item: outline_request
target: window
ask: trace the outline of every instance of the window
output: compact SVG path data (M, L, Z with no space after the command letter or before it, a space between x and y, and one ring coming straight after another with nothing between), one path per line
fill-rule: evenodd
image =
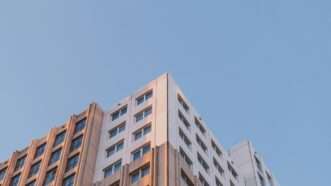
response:
M181 128L179 128L179 135L180 137L189 148L191 148L191 144L192 144L188 137L185 135Z
M221 166L214 157L213 159L213 163L215 167L218 171L221 176L225 175L224 174L224 170Z
M53 147L54 145L54 147L57 146L63 142L65 137L66 131L64 131L60 133L56 136L54 143Z
M107 167L103 170L104 172L104 177L107 177L112 175L118 171L119 171L122 165L122 161L121 159L119 160Z
M61 149L57 149L59 150L54 151L51 156L49 161L49 165L50 165L56 162L60 159L61 151Z
M46 145L46 143L43 144L37 147L34 158L38 158L40 156L44 153Z
M215 176L215 180L216 186L223 186L223 185L219 179Z
M186 112L190 111L189 110L189 107L181 96L178 94L177 97L178 101L182 107L183 107Z
M233 177L237 179L238 175L234 168L233 167L229 162L227 162L229 171L230 171L233 176Z
M131 179L131 183L133 184L139 181L140 179L149 174L150 170L150 165L148 164L146 165L145 165L142 167L134 171L130 174Z
M202 157L199 153L197 153L197 157L200 164L205 170L207 173L209 171L209 167L207 163Z
M149 107L140 112L135 115L135 119L137 123L138 122L142 120L148 116L152 113L152 107Z
M189 157L181 147L179 147L179 151L181 156L189 166L190 168L192 165L192 161Z
M122 107L116 111L111 114L112 121L116 120L117 119L121 116L122 116L127 113L127 105L126 105Z
M63 180L63 186L74 186L74 184L75 174L71 175L67 177Z
M14 171L16 171L22 168L24 164L26 157L26 155L24 155L24 156L18 159L16 163Z
M262 172L263 168L262 170L262 165L260 160L255 156L254 156L256 163L257 166L260 171Z
M43 186L47 186L51 184L52 183L54 179L56 174L56 169L58 168L54 168L52 169L46 173L46 174Z
M11 179L10 184L9 186L18 186L18 185L20 178L20 174L19 174L15 176Z
M122 123L115 127L111 129L108 133L109 133L109 137L112 138L116 136L120 133L124 131L125 129L125 122Z
M179 119L180 119L187 129L190 129L190 124L186 118L184 116L181 111L178 110L178 115Z
M31 177L37 174L39 170L41 163L41 161L40 161L36 163L31 166L29 173L29 177Z
M193 182L192 182L188 176L187 176L183 170L181 170L181 179L183 183L184 181L184 185L187 186L194 186Z
M25 185L28 186L36 186L36 180L34 180L32 181Z
M220 149L212 139L211 142L212 147L218 156L221 157L222 155L222 151Z
M106 150L107 157L109 157L114 154L114 153L119 151L123 149L124 145L124 141L123 139L121 140L115 144L111 146L107 149Z
M143 103L153 96L153 91L151 90L147 92L140 96L136 99L136 104L139 105Z
M199 180L203 186L209 186L209 184L206 180L201 174L199 171Z
M76 167L79 161L79 154L74 155L73 157L69 158L66 166L66 171L70 171L72 169Z
M206 129L205 129L200 121L196 116L194 120L195 120L195 123L198 128L202 134L205 134L206 133Z
M261 186L266 186L266 183L264 179L260 173L258 173L258 175L260 183Z
M133 161L141 158L142 156L150 151L150 144L148 144L150 143L146 144L141 147L140 147L132 152L131 154L132 158Z
M204 152L207 152L207 147L200 137L196 134L196 140L197 142Z
M135 140L137 140L146 135L151 131L151 124L148 124L143 127L139 129L133 133L134 139Z
M83 135L82 135L78 137L74 139L73 138L70 148L70 152L71 152L77 149L81 146L83 137Z
M7 168L3 168L5 169L0 170L0 180L1 182L4 178L6 173Z
M86 118L85 118L81 120L76 123L75 126L74 132L75 134L81 131L85 128L86 122Z

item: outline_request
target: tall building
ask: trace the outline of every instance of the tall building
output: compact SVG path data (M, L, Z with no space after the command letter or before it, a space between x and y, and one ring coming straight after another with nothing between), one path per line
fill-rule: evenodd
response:
M65 125L54 129L45 137L37 140L33 140L30 146L25 149L15 152L9 160L0 164L0 186L29 185L48 186L52 185L77 186L220 186L251 186L247 184L256 169L248 169L243 165L245 157L240 154L247 154L242 150L237 150L236 146L228 152L218 141L215 136L174 81L168 74L164 74L130 96L120 101L111 109L104 111L95 104L91 104L88 109L77 115L73 115ZM266 175L273 175L268 170Z

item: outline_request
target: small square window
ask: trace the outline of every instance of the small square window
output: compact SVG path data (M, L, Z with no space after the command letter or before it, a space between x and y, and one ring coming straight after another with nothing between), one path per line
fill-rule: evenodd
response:
M0 180L1 182L4 178L6 174L7 168L3 168L5 169L0 170Z
M29 174L29 177L31 177L37 174L40 168L41 162L42 161L40 161L36 163L31 166Z
M70 148L70 152L71 152L77 149L81 146L83 138L83 135L82 135L78 137L74 139L73 138Z
M127 105L126 105L122 107L116 111L111 114L112 121L116 120L117 119L121 116L127 113Z
M81 131L85 128L86 122L86 118L85 118L81 120L76 123L74 131L75 134Z
M35 157L33 158L38 158L39 157L44 153L46 145L46 143L43 144L38 147L37 148L35 153Z
M18 185L20 178L21 174L19 174L15 176L11 179L10 184L9 186L18 186Z
M103 170L104 172L104 177L107 177L112 175L121 169L122 164L122 160L120 160L122 159L118 160L114 163L110 165Z
M65 178L63 181L63 186L74 186L75 174L71 175L70 176Z
M72 169L76 167L79 161L79 154L75 155L73 157L69 158L66 166L66 171L70 171Z
M49 165L51 165L56 162L60 159L61 151L61 149L57 149L59 150L54 151L51 156L49 161Z
M54 181L55 177L57 168L54 168L52 169L46 173L45 179L44 182L44 184L42 185L47 186L49 185Z
M62 143L63 142L65 137L66 131L64 131L60 133L55 137L55 139L53 147L55 147Z
M145 165L138 169L134 171L130 174L131 179L131 183L133 184L139 181L140 179L149 174L150 170L150 165L148 164L146 165Z
M14 171L15 170L16 171L22 168L24 164L26 157L26 155L18 159L16 163Z

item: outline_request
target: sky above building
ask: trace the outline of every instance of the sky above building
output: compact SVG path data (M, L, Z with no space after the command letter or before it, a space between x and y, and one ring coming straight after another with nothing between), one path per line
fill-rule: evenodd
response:
M36 1L0 1L0 8L0 110L1 116L0 161L7 159L14 150L23 148L29 144L32 139L42 137L52 127L60 125L73 113L78 113L93 101L98 102L104 109L108 109L119 100L164 72L170 72L187 96L222 143L228 148L244 139L250 139L254 144L276 176L282 186L330 186L331 148L331 20L330 1L317 0L313 1L287 0L263 1L259 0L205 1L85 1L56 1L38 0Z

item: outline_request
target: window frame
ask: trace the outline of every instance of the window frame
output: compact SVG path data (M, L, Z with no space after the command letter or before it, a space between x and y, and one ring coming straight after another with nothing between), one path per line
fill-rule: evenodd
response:
M63 143L65 139L67 131L65 130L62 131L56 135L54 140L53 147L56 147ZM59 140L61 141L58 141Z
M123 149L124 149L124 139L122 139L118 141L117 142L106 149L106 157L108 158L110 157L117 152L118 152Z
M122 165L122 159L119 159L115 161L111 164L105 168L103 169L104 177L104 178L109 177L113 175L121 169Z
M131 152L131 160L134 161L135 161L142 158L144 155L151 151L151 143L149 142L147 143L146 143L137 148ZM135 155L140 154L137 156Z
M150 123L148 123L146 124L140 128L136 130L132 133L134 141L136 141L145 136L149 134L152 130L152 124ZM141 135L138 135L139 134Z
M147 107L143 109L134 115L135 119L136 124L137 123L141 121L142 121L153 113L153 107L151 106L147 106Z
M149 100L149 99L153 97L153 90L151 89L146 91L135 99L136 103L137 107L138 106Z
M110 114L112 122L113 121L114 121L118 119L122 116L126 114L128 111L128 106L127 104L123 106L118 109Z

